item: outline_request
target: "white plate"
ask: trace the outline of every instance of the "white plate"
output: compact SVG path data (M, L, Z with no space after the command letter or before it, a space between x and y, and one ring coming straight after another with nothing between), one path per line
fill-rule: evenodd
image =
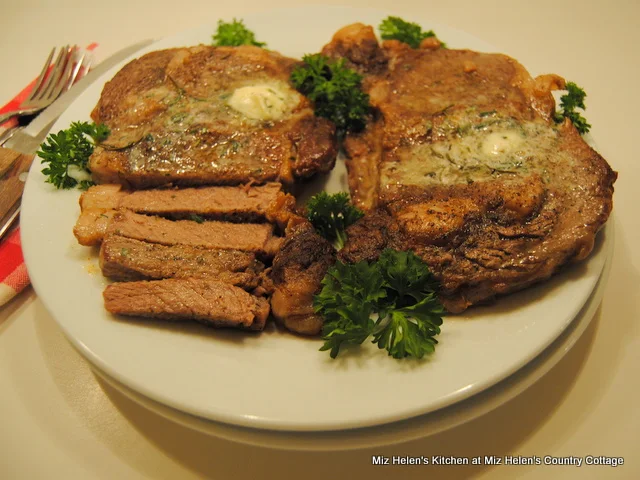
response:
M550 371L572 348L587 328L600 304L611 266L611 255L613 248L613 227L607 227L607 261L595 288L584 307L563 333L546 349L532 361L512 375L484 391L470 398L434 412L409 419L380 426L356 429L322 432L298 432L274 431L233 426L199 418L168 407L131 390L93 366L94 372L112 386L128 397L161 416L187 427L210 435L241 443L276 449L307 451L341 451L376 447L405 442L437 434L484 415L519 395Z
M22 209L22 233L25 258L35 290L72 343L96 366L123 385L157 402L203 418L248 427L296 431L334 430L378 425L418 416L458 402L499 382L532 360L561 334L584 305L600 276L607 254L600 245L588 261L571 268L544 285L503 299L493 307L478 308L463 316L446 318L436 355L422 361L395 361L370 345L359 351L346 352L333 361L326 352L318 352L319 342L272 330L259 334L214 330L199 326L115 319L103 310L102 293L106 283L97 270L96 251L78 246L71 232L79 212L77 191L55 191L44 179L37 161L29 174ZM377 25L386 12L332 7L305 7L245 16L245 22L269 47L291 56L318 51L339 27L357 21ZM53 130L66 128L71 121L86 119L99 97L103 83L114 75L118 66L85 91L57 122ZM466 34L416 16L414 20L433 30L452 47L496 51L491 46ZM208 43L217 23L213 19L210 25L160 41L145 51L175 46ZM345 176L339 168L332 173L328 188L335 191Z

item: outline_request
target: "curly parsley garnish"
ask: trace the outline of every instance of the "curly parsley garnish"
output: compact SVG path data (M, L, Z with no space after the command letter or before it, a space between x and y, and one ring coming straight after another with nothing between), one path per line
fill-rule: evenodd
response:
M365 118L369 111L369 96L361 90L362 76L344 65L344 59L332 60L320 54L304 55L303 60L304 64L295 68L291 75L291 80L296 89L313 101L316 115L327 118L335 124L338 131L342 135L346 130L359 131L365 126Z
M106 139L111 131L106 125L98 125L86 122L73 122L70 127L55 134L50 134L40 148L36 155L41 157L43 163L49 164L41 172L47 176L46 182L53 184L57 188L68 189L78 186L84 190L94 184L91 180L81 177L87 177L90 172L88 168L88 160L96 145Z
M215 46L229 46L252 45L260 47L266 46L266 43L256 41L254 32L246 28L242 20L237 20L234 18L232 22L226 22L222 20L218 20L218 25L216 33L212 37L214 47Z
M329 241L333 242L337 249L341 249L344 245L347 239L346 228L355 222L365 214L350 203L349 195L345 192L330 195L325 192L320 192L309 200L307 204L307 218L312 224L318 233Z
M405 21L399 17L389 16L380 23L379 28L382 40L389 40L394 39L408 44L415 49L420 47L421 41L427 38L436 36L433 30L423 31L421 26L416 23ZM445 42L440 42L442 48L446 48Z
M568 93L560 97L560 110L555 113L554 119L556 123L560 123L564 121L565 118L569 118L580 134L585 134L590 130L591 126L581 114L575 110L579 108L584 111L586 108L584 101L586 95L585 91L573 82L567 82L565 88Z
M320 351L330 350L330 356L335 359L343 344L361 344L371 336L380 349L386 349L391 357L398 358L411 357L420 358L434 351L445 311L436 294L437 283L426 264L412 252L402 252L386 248L376 262L368 263L345 264L339 261L328 271L322 282L322 290L314 298L314 310L324 317L322 337L325 342Z

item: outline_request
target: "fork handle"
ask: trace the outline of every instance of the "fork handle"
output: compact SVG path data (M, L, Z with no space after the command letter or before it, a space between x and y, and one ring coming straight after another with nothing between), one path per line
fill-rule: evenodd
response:
M0 125L4 124L5 122L18 115L18 112L14 111L10 111L12 112L8 112L1 114L0 115Z
M5 114L0 114L0 125L1 125L12 118L18 116L20 116L32 114L38 111L40 109L34 108L30 109L28 109L16 110L4 113Z

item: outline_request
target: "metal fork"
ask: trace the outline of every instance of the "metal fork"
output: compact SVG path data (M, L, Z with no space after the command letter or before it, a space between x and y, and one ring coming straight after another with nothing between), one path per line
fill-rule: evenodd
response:
M52 67L51 62L55 55L56 50L55 46L49 55L37 80L28 98L23 101L16 110L0 115L0 125L12 118L17 116L32 115L42 110L48 106L62 93L68 90L73 84L82 69L88 70L84 64L85 54L80 54L79 48L74 45L61 48Z

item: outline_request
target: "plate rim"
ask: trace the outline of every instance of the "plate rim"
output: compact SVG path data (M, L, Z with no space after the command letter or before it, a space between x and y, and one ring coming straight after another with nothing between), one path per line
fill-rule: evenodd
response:
M442 397L426 411L406 411L399 415L378 417L369 423L360 420L352 423L311 423L301 424L300 422L288 423L275 419L256 418L251 415L230 415L225 412L205 416L211 419L225 423L251 427L291 431L341 430L345 428L356 428L383 424L414 417L430 411L435 411L464 400L490 387L513 373L534 358L560 335L565 329L561 328L555 337L549 338L547 343L539 345L538 351L533 353L527 358L505 370L496 378L486 381L481 385L471 385L468 390L462 389L451 392L446 397ZM47 303L43 299L43 303L71 342L92 363L101 366L106 374L112 371L102 358L80 339L76 338L64 323L60 321ZM188 32L198 30L204 27L198 27L157 41L110 70L96 80L95 84L104 84L105 78L109 78L127 61L144 53L157 49L157 45L176 39ZM194 412L192 407L178 406L176 403L158 396L156 392L152 392L138 386L137 391L174 408L203 417L202 412ZM327 7L334 11L351 11L361 13L384 15L391 13L377 9L346 7ZM317 7L303 6L297 7L274 9L245 16L245 18L262 16L267 13L296 10L306 11ZM27 191L39 176L33 172L39 168L39 162L34 162L27 183ZM489 45L482 40L451 27L439 26L450 31L457 31L466 37L472 38L484 45ZM33 278L32 282L36 291L40 292L42 286L39 279ZM25 261L28 265L32 262L30 252L25 252ZM123 384L134 387L132 380L124 378ZM123 380L123 376L113 371L115 380ZM30 228L22 229L22 236L26 235ZM432 22L427 24L438 28L438 24ZM25 200L29 201L29 196L25 194ZM328 32L327 40L333 32ZM60 126L58 121L54 128ZM579 311L581 306L575 306ZM565 328L571 321L567 321ZM25 246L30 243L25 241ZM213 19L210 27L216 19Z

